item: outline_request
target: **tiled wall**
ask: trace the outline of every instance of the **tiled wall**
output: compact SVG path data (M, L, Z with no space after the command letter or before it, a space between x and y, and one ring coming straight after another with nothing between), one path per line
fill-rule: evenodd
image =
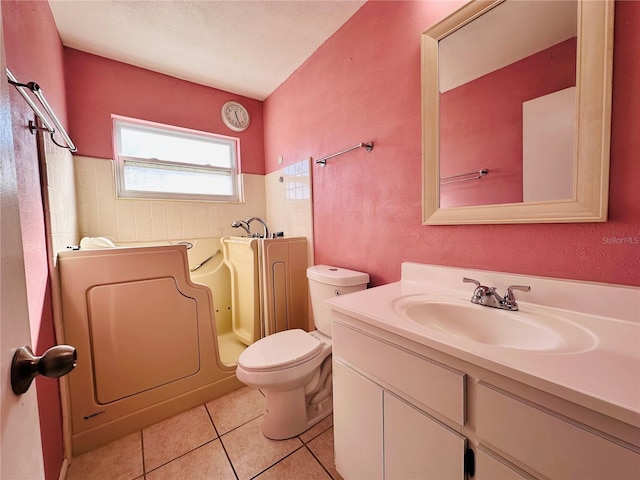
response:
M207 202L135 199L115 199L115 181L112 161L88 157L74 156L78 207L78 217L80 236L105 236L117 242L164 240L217 237L244 233L230 227L231 223L235 220L257 216L267 220L267 214L265 206L265 184L263 175L241 174L244 187L244 203L230 204Z
M307 250L308 265L314 265L312 204L311 159L306 159L270 173L265 178L267 221L271 232L283 231L286 237L307 237L308 241Z
M45 205L49 219L51 235L51 242L53 261L55 265L58 252L66 250L68 245L77 245L80 238L77 215L75 185L73 181L74 169L73 157L69 150L54 146L46 134L44 140L46 171L45 187L47 194Z

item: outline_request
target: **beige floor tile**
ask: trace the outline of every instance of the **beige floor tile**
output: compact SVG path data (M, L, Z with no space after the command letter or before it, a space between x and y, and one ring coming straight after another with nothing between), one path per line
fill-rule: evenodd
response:
M219 438L163 466L146 475L146 480L197 480L201 479L232 480L236 479L235 475L219 440Z
M240 480L249 479L271 466L298 448L303 445L299 438L279 441L270 440L262 434L262 418L257 418L238 428L220 437Z
M262 415L264 410L264 397L259 390L249 387L245 387L207 403L206 406L210 414L218 433L222 435L239 426Z
M341 480L342 478L335 468L334 443L334 431L332 427L311 441L307 445L313 454L329 472L334 479Z
M307 443L317 436L333 426L333 415L329 415L329 416L322 420L312 427L300 435L301 440L305 443Z
M330 476L320 464L313 456L306 447L299 449L257 477L255 479L260 480L331 480Z
M216 438L217 436L205 407L202 405L165 420L143 430L144 456L145 471L150 471Z
M143 474L141 433L136 432L97 449L91 451L72 459L66 478L68 480L84 480L89 479L112 480L131 480L137 478Z

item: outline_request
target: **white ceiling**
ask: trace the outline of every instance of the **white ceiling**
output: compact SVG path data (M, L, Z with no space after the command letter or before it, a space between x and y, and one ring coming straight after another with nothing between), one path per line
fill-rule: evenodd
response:
M293 1L261 0L255 1L231 0L48 0L62 41L65 46L252 98L263 100L281 84L363 5L366 0L301 0Z

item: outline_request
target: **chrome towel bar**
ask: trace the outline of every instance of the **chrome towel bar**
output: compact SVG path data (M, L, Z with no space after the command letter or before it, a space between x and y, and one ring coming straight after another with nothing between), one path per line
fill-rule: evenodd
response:
M44 127L38 127L31 119L28 123L29 129L32 134L37 130L44 130L50 133L52 142L60 147L69 149L72 152L76 152L77 149L45 97L39 85L34 82L22 83L18 82L7 66L6 71L8 82L14 86L29 105L41 122ZM39 101L49 118L44 115L41 110L30 97L24 89L29 89ZM59 143L53 138L57 130L67 144L65 146Z
M371 152L373 148L373 142L366 143L360 143L354 146L341 151L321 158L314 161L316 164L320 164L322 167L326 166L326 161L332 158L346 153L356 149L364 147L368 151L366 152Z
M440 182L443 185L447 184L456 183L480 179L487 175L490 171L487 169L482 169L482 170L470 172L454 175L443 177L441 177Z

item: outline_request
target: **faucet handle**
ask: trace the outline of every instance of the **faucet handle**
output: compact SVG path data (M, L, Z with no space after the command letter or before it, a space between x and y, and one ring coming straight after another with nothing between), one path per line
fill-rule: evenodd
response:
M478 281L467 277L463 277L463 282L468 283L474 283L476 286L475 293L473 294L484 294L489 291L493 289L493 287L489 287L481 285L482 284Z
M472 303L483 303L483 298L487 295L491 288L481 285L480 282L474 279L463 277L463 283L472 283L476 285L471 300Z
M473 283L477 286L479 287L481 286L480 282L474 279L469 278L467 277L463 277L463 282L466 283Z
M527 292L531 291L531 286L513 285L508 287L504 296L504 301L511 304L517 308L517 304L513 293L513 290L517 290Z

